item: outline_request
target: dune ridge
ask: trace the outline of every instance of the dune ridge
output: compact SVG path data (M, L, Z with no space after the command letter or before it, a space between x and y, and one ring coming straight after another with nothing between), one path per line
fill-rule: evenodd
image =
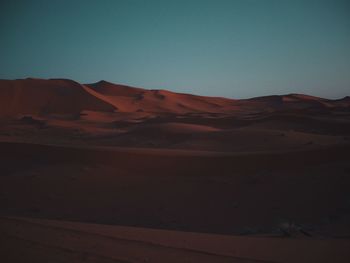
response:
M0 95L1 101L0 116L12 116L20 114L34 114L38 115L57 114L71 114L76 115L85 110L89 110L107 112L112 112L116 110L120 112L139 112L168 113L179 114L200 112L215 113L231 113L243 110L260 110L303 109L313 108L317 109L340 108L348 108L350 104L349 100L345 98L337 100L331 100L300 94L278 95L239 100L216 97L208 97L177 93L164 90L149 90L110 83L111 82L102 81L92 84L80 84L74 81L66 79L48 79L50 80L27 78L29 79L11 80L0 80Z

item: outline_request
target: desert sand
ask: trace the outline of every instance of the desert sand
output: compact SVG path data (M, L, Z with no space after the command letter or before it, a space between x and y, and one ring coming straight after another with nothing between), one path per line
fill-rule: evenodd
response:
M92 84L81 84L71 80L59 79L24 79L20 80L0 80L0 153L1 159L0 182L0 256L10 262L349 262L350 220L350 97L333 100L299 94L277 95L240 100L175 93L167 90L150 90L119 85L103 81Z

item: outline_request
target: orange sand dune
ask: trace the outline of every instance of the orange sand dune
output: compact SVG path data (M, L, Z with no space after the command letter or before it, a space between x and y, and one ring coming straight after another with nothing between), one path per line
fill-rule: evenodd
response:
M119 85L103 81L92 84L82 85L74 81L61 79L52 79L48 80L38 79L24 79L22 80L0 80L0 116L12 116L20 114L26 114L45 115L60 114L79 115L83 110L110 112L116 110L119 112L138 112L184 114L189 113L231 113L244 111L264 111L294 109L307 109L311 108L320 109L326 109L334 107L348 108L350 104L349 100L345 98L341 100L330 100L299 94L294 94L279 96L271 96L248 99L249 100L236 100L223 98L198 96L187 94L176 93L164 90L149 90Z
M1 106L0 111L0 116L12 116L22 114L44 115L49 114L78 115L83 110L108 111L113 111L115 107L87 93L79 83L70 80L58 79L51 80L33 79L25 79L23 80L0 80L0 102Z
M163 90L149 90L119 85L103 81L93 84L82 85L70 80L52 80L27 79L14 81L4 80L0 82L0 116L8 118L2 118L0 130L0 140L41 143L51 143L73 145L113 146L180 149L229 152L256 151L266 151L306 149L346 143L350 141L350 100L346 97L339 100L331 100L299 94L267 96L243 100L237 100L181 94Z
M168 112L175 113L198 112L225 112L234 109L233 100L222 98L207 97L190 95L191 94L181 94L163 90L148 90L113 84L103 81L94 84L86 85L96 92L100 98L109 102L115 106L122 112L138 111L155 112Z

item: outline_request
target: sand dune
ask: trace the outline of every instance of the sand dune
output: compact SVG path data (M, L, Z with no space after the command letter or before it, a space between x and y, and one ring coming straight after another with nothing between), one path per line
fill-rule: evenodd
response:
M80 115L78 114L83 110L108 111L113 111L114 107L102 101L86 92L81 85L74 81L61 79L48 80L34 79L26 79L22 80L16 80L12 81L8 80L0 80L0 100L1 105L0 116L10 116L24 114L44 115L49 114Z
M350 211L349 200L350 176L350 97L332 100L300 94L276 95L239 100L182 94L164 90L150 90L119 85L103 81L92 84L80 84L71 80L55 79L27 79L23 80L0 80L0 243L0 258L12 262L343 262L349 262Z
M207 97L190 95L191 94L181 94L163 90L148 90L113 84L103 81L93 84L87 85L103 99L113 103L122 112L138 111L155 112L183 113L190 112L222 112L234 109L233 100L222 98Z
M245 110L259 110L257 111L292 109L327 108L333 107L348 108L350 103L346 98L333 101L315 97L298 94L262 97L245 100L236 100L223 98L207 97L176 93L164 90L149 90L114 84L108 82L102 81L92 84L82 85L71 80L57 79L44 80L40 79L25 79L21 80L1 80L0 85L0 95L2 107L0 111L0 116L11 116L21 114L34 114L38 115L53 114L71 114L76 115L85 110L102 111L106 111L110 112L116 110L120 112L150 112L179 114L200 112L203 113L230 113Z
M26 79L11 81L1 81L0 86L1 103L0 114L3 118L0 130L0 137L2 141L12 140L39 143L59 142L65 144L87 144L101 146L145 147L221 151L229 152L236 151L268 151L282 148L291 150L337 144L347 142L350 133L349 110L350 101L346 98L338 100L331 100L299 94L261 97L243 100L237 100L181 94L163 90L149 90L119 85L103 81L93 84L82 85L70 80L52 80Z

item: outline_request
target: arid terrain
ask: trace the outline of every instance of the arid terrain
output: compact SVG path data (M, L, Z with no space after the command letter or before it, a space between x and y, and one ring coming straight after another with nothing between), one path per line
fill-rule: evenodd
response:
M165 90L150 90L119 85L103 81L92 84L81 84L71 80L61 79L0 80L0 262L259 262L350 262L350 97L333 100L299 94L277 95L238 100L176 93Z

